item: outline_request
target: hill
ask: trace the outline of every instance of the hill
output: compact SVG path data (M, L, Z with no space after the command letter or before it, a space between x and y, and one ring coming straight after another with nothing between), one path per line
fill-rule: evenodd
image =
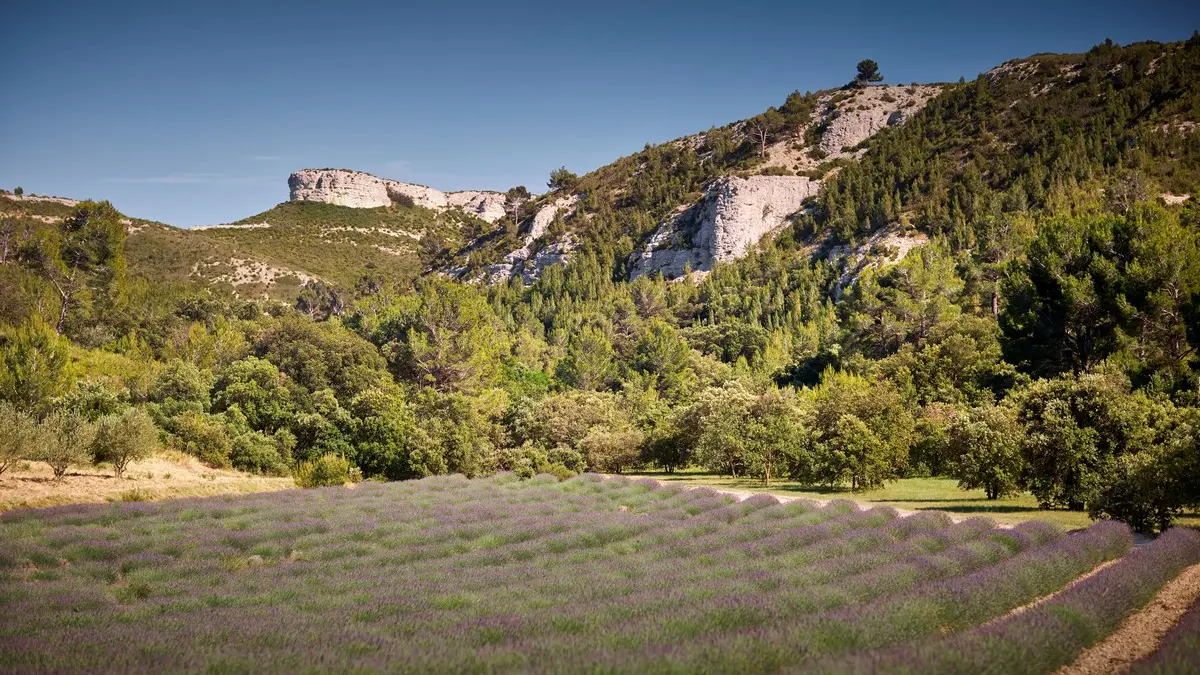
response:
M97 416L125 405L151 413L166 441L215 465L278 473L329 454L369 475L396 480L443 473L627 471L634 467L693 468L813 489L864 491L904 478L942 477L993 500L1028 494L998 509L1053 509L1125 520L1141 531L1163 529L1200 503L1200 464L1194 456L1200 361L1200 211L1192 197L1196 180L1200 37L1178 44L1099 45L1085 55L1040 55L1007 63L969 82L925 87L864 87L789 96L777 110L642 151L582 176L556 169L546 194L500 193L446 193L342 169L309 169L292 176L294 201L226 226L191 231L124 217L107 203L4 197L0 314L0 396L23 411L76 410ZM690 272L692 283L670 283L665 277Z
M1083 187L1096 199L1120 175L1136 174L1120 187L1181 204L1197 183L1195 48L1189 44L1140 43L1123 47L1105 43L1082 55L1039 55L1007 62L969 82L945 85L870 86L791 94L783 104L752 118L645 149L579 177L569 174L551 190L509 211L502 194L484 191L449 193L342 169L310 169L291 175L292 201L232 224L186 232L160 226L131 227L130 249L132 268L157 278L204 281L248 297L293 298L305 281L316 278L349 289L368 267L389 283L407 284L419 275L436 270L465 280L494 282L516 276L531 284L546 266L567 261L575 252L588 252L610 262L618 279L660 273L670 278L740 258L763 238L791 228L795 238L823 255L839 243L886 240L904 251L934 235L949 234L965 247L978 237L963 225L984 215L1063 211L1066 192ZM8 194L0 210L45 222L66 212L68 201L16 200ZM861 266L869 245L851 251L851 272Z
M933 235L950 234L967 247L975 237L962 224L986 214L1060 212L1070 191L1098 199L1109 183L1132 172L1137 180L1121 185L1176 204L1188 198L1197 180L1195 49L1187 44L1140 43L1123 47L1105 43L1082 55L1040 55L1009 61L969 82L941 85L851 87L789 96L783 104L752 118L648 148L579 177L566 173L552 190L521 205L519 223L510 223L498 193L458 193L476 218L485 194L489 217L461 239L445 238L434 267L466 280L495 282L516 275L531 284L546 266L567 261L574 252L588 252L610 262L618 279L660 272L670 278L741 257L764 237L793 223L795 237L822 253L852 239L890 242L905 250ZM340 176L372 185L371 205L391 199L388 189L417 196L417 203L448 213L456 210L443 192L342 170L309 170L293 175L330 184ZM358 197L320 199L362 205Z
M389 286L404 287L437 264L445 246L458 246L487 224L460 211L437 213L425 208L398 204L370 209L346 207L316 202L289 202L231 224L185 229L143 219L123 219L127 232L125 250L130 270L139 277L182 284L195 283L240 297L293 301L307 281L319 279L342 288L352 288L364 275ZM70 213L77 200L58 198L23 197L0 193L0 216L9 228L28 237L58 223Z
M1200 34L1183 43L1099 44L1087 53L1014 59L968 82L870 87L871 61L848 88L792 96L763 114L637 152L582 176L558 168L541 196L526 191L449 193L344 169L303 169L289 179L293 200L236 223L190 231L124 216L109 203L0 194L0 469L8 486L55 477L54 494L93 493L163 446L210 467L260 474L308 488L253 496L15 511L0 516L0 614L0 669L239 670L563 671L588 667L624 672L1057 672L1065 665L1193 672L1200 582L1200 372ZM785 492L739 499L701 484Z

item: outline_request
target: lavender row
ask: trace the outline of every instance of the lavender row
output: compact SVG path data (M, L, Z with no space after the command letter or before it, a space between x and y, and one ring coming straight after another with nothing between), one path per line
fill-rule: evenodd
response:
M24 512L0 521L0 609L0 638L0 671L76 670L88 667L124 672L224 670L354 670L486 672L577 669L582 657L600 669L634 670L753 665L763 636L779 636L805 649L793 662L897 639L881 630L873 613L904 617L913 603L936 607L946 617L953 602L972 602L969 579L993 569L1021 591L1054 582L1056 570L1085 569L1101 554L1096 531L1064 538L1057 530L1033 524L1002 531L983 518L955 524L939 513L900 518L889 508L860 511L852 504L779 503L766 495L739 502L710 490L680 490L649 482L586 476L560 482L502 477L478 481L453 478L259 496ZM977 615L959 612L957 620L966 625L1000 606ZM704 644L722 645L730 654L714 657Z
M971 558L966 549L924 565L900 565L898 570L883 568L849 579L828 590L800 589L800 594L829 604L824 610L809 614L805 605L795 606L785 592L737 596L705 606L684 607L659 623L665 625L716 626L702 635L675 629L685 640L644 644L637 639L650 625L633 624L608 637L600 647L589 649L582 639L565 646L551 645L542 663L531 664L550 672L566 667L583 652L585 661L608 663L616 671L669 671L678 666L682 671L753 672L780 670L795 665L803 672L815 658L834 653L881 646L936 633L966 622L985 620L1060 586L1102 561L1124 553L1131 544L1131 533L1124 525L1101 523L1083 532L1031 548L1003 561ZM1007 549L996 543L989 553L1003 558ZM536 643L522 645L522 651L535 650ZM966 567L951 568L955 562Z
M907 542L870 535L863 537L875 544L893 543L874 552L864 550L847 559L832 557L805 567L778 566L774 564L727 566L719 565L697 571L682 567L638 566L638 579L609 579L586 593L567 587L560 592L558 602L540 612L539 622L576 625L617 640L627 633L640 633L656 626L663 639L669 639L672 626L703 625L711 616L711 609L732 598L744 599L756 594L766 599L762 605L774 604L791 614L831 607L834 602L855 602L867 578L872 580L876 593L897 590L918 580L902 578L913 568L947 571L927 564L927 560L954 555L953 550L939 555ZM944 549L953 543L977 540L990 530L990 523L974 522L956 525L943 532L928 534L924 544ZM442 624L439 617L430 617L429 629L450 630L455 624ZM882 568L890 573L873 580L872 568ZM549 575L550 584L572 572L563 571ZM857 537L866 533L881 534L882 528L846 535ZM511 607L494 607L493 612L511 614ZM987 564L991 560L977 557L974 564ZM920 535L922 530L913 528L913 534ZM822 543L837 544L840 539ZM939 519L929 518L930 525Z
M1200 532L1183 528L1168 531L1151 544L1137 549L1113 565L1083 580L1035 607L983 626L948 637L898 648L856 655L846 660L824 663L818 672L835 673L1011 673L1019 675L1032 675L1051 672L1069 663L1084 649L1111 633L1125 618L1145 605L1161 587L1187 567L1200 562Z

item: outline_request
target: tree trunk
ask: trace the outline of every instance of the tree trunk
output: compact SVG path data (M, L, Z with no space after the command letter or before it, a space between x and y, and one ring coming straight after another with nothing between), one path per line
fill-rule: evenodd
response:
M60 295L61 299L59 317L56 324L56 334L60 336L62 335L64 323L68 313L70 295L60 291Z

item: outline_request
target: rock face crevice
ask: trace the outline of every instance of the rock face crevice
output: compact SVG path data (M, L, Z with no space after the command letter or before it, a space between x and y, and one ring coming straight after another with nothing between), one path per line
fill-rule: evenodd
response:
M817 194L820 183L807 177L791 176L753 176L748 178L728 177L720 179L711 184L700 201L675 215L662 224L640 252L635 252L631 267L631 279L647 274L659 273L668 278L680 277L687 269L694 271L709 271L716 262L730 261L743 255L764 236L776 230L802 209L805 200Z
M374 208L391 205L397 198L409 197L415 205L435 210L458 208L489 223L494 223L505 216L504 193L490 191L463 191L447 193L425 186L386 179L362 172L339 169L305 169L291 174L288 181L291 201L314 201L355 208Z

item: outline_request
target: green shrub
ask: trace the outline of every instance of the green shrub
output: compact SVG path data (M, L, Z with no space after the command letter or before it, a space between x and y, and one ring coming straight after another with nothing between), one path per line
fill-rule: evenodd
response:
M415 199L410 195L388 190L388 195L393 205L407 208L411 208L415 207Z
M250 432L239 436L233 440L229 457L233 467L243 471L267 475L286 475L288 470L287 463L280 454L276 440L265 436L258 432Z
M56 401L58 406L85 416L89 421L94 422L105 416L119 413L128 406L128 392L123 389L104 380L89 380L79 382L65 395Z
M120 478L130 462L148 458L158 445L157 431L153 422L145 411L137 408L129 408L119 414L114 413L103 416L96 425L96 433L91 445L91 449L94 461L112 463L116 477Z
M564 465L560 463L553 463L544 467L542 473L551 475L562 481L577 475L577 473Z
M210 466L221 468L229 467L232 442L225 426L219 419L207 414L189 411L174 417L171 421L172 432L171 445L177 449L197 457L203 462Z
M150 501L152 498L148 492L138 488L134 488L129 490L121 492L117 497L117 501L128 502L139 502Z
M768 176L790 176L795 174L786 167L782 166L770 166L761 170L761 175Z
M635 429L613 431L603 428L597 428L590 432L580 443L580 448L587 460L588 467L593 471L616 473L638 467L641 462L641 446L644 440L644 433Z
M352 467L348 459L342 456L332 453L328 453L315 460L298 463L293 473L297 486L304 488L310 488L342 485L351 479Z
M561 445L551 449L547 453L547 460L550 465L561 465L574 474L583 473L587 467L586 457L579 451L569 447ZM547 472L554 473L553 471L547 470Z

